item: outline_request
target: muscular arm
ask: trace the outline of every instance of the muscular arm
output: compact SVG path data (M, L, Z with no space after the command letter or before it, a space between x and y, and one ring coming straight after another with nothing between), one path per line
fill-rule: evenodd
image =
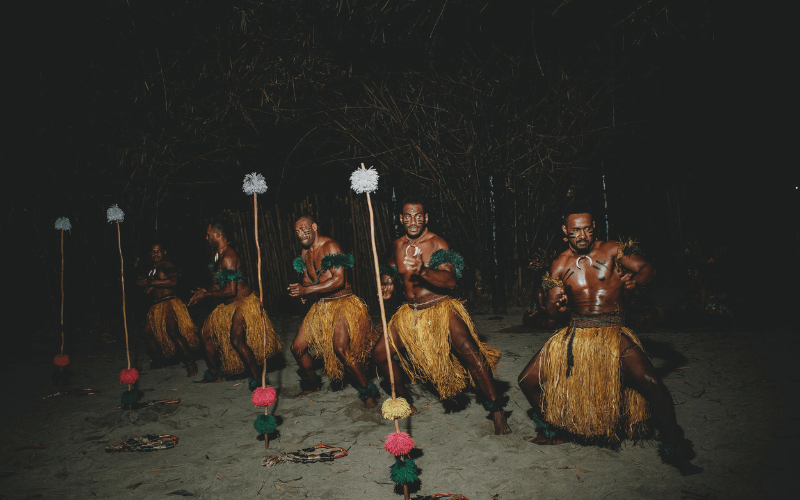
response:
M319 277L319 283L313 285L308 275L308 269L303 276L303 280L302 284L290 284L289 288L290 292L290 296L301 297L312 294L319 293L328 293L333 292L341 288L345 285L345 267L339 267L337 268L332 268L322 273ZM323 245L320 249L323 255L331 255L341 253L341 249L336 242L332 241Z
M178 272L174 267L170 265L170 269L168 273L163 273L163 271L159 271L159 274L163 274L167 277L163 279L155 279L147 278L147 286L157 288L169 289L177 287L178 279ZM167 266L167 264L163 264L162 268Z
M630 289L639 286L643 286L652 282L656 275L656 271L651 264L636 254L625 257L623 257L620 262L624 269L620 268L618 269L623 275L621 279L625 283L625 287ZM626 274L625 270L629 271Z
M210 291L203 289L198 289L193 292L194 293L188 304L191 306L204 299L210 297L222 299L229 299L237 296L238 292L238 284L235 280L231 280L222 287L215 285ZM220 264L220 269L238 270L239 266L238 260L230 256L225 256Z
M565 288L557 286L546 291L545 305L545 309L549 317L553 319L558 319L563 316L566 312L568 304L568 300ZM562 279L565 271L564 261L561 259L556 259L551 266L550 273L551 277Z
M412 275L416 275L434 287L440 288L451 289L456 286L456 278L455 267L451 264L446 262L441 264L435 269L428 268L423 265L421 255L415 256L406 255L404 258L404 263ZM434 247L430 253L432 254L439 250L449 250L448 243L439 237Z

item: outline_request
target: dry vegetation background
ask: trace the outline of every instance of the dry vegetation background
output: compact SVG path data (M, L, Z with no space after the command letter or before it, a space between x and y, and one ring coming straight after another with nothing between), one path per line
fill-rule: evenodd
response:
M67 237L68 324L80 323L100 311L116 311L118 281L114 231L105 223L105 208L116 202L126 211L123 239L132 280L152 238L166 239L184 271L186 288L202 283L204 221L226 211L240 229L252 227L247 197L239 191L244 173L264 173L270 190L261 198L267 247L278 267L265 276L276 298L292 276L289 257L298 253L289 224L299 208L319 214L323 231L342 240L351 251L363 252L364 205L347 193L349 172L363 161L381 172L380 210L384 246L395 235L394 204L410 192L429 199L433 227L466 257L469 268L458 293L495 312L526 303L530 290L525 268L534 250L559 248L558 216L569 200L588 197L610 221L610 236L636 234L661 271L661 286L681 285L680 255L689 239L716 248L727 246L729 263L747 258L734 239L743 236L767 238L764 217L796 207L795 172L776 178L773 168L784 163L790 133L775 116L790 92L783 14L746 2L639 0L597 1L347 0L114 0L80 2L33 1L20 6L8 38L13 64L9 76L18 88L4 149L7 162L26 181L9 185L6 241L17 245L8 280L20 289L12 305L41 296L43 307L33 322L47 328L57 323L59 261L55 217L70 216L75 230ZM785 237L789 244L798 245L796 221ZM286 313L294 307L276 299L270 305ZM609 208L603 213L604 181ZM744 273L730 272L732 284Z

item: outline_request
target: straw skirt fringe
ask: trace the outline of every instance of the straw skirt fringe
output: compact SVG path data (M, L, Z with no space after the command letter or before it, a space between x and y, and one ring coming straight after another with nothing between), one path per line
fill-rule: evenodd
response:
M176 346L167 331L167 319L170 312L174 312L177 322L179 334L185 338L190 348L195 349L200 346L200 338L197 332L197 328L190 316L186 306L180 299L174 297L155 304L150 309L147 316L148 325L161 348L165 357L172 357L176 351Z
M618 430L631 437L641 434L646 428L646 422L649 417L648 405L642 395L630 388L623 388L621 381L619 348L621 335L625 335L641 349L641 343L632 331L622 326L605 326L592 328L576 328L572 347L575 363L567 377L569 343L573 328L565 327L548 340L543 348L539 374L542 391L542 411L546 421L581 436L601 436L618 441Z
M340 317L343 317L347 325L349 337L348 363L362 364L370 354L379 337L379 332L375 328L369 316L366 304L358 296L352 295L348 297L332 300L321 300L313 305L306 316L302 324L306 340L312 353L316 356L324 359L326 373L331 381L340 381L344 375L344 365L334 351L334 331Z
M452 398L462 391L468 383L473 384L472 378L453 353L449 331L449 322L451 314L455 314L462 319L467 326L473 338L493 371L500 358L500 351L485 344L479 340L473 323L468 313L460 301L452 298L448 298L428 308L416 311L407 304L400 307L390 321L389 328L394 326L406 350L405 355L399 356L402 366L413 382L417 379L432 382L436 387L442 399ZM397 349L392 339L393 348Z
M245 335L246 343L252 351L256 361L259 365L263 364L265 358L269 358L282 349L282 345L274 330L273 326L254 293L244 299L230 304L220 304L210 314L205 323L212 331L215 344L221 355L223 372L227 375L236 375L245 372L245 367L238 353L233 346L230 339L230 331L233 317L237 310L243 314L245 326ZM263 313L266 330L266 347L261 317Z

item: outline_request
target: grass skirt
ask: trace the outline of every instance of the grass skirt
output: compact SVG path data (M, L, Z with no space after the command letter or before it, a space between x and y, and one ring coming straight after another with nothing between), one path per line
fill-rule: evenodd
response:
M466 387L467 383L474 383L469 373L462 365L452 351L449 329L450 314L455 314L463 320L490 367L494 369L500 358L500 351L480 342L473 323L468 313L460 301L452 298L447 298L441 302L425 309L416 311L407 304L402 305L393 316L389 325L389 330L393 325L406 349L406 354L399 356L402 366L413 382L417 379L432 382L436 387L442 400L454 397ZM393 348L397 349L392 340Z
M306 340L312 353L316 356L324 359L325 369L330 381L340 381L344 375L344 365L335 353L333 343L335 327L340 317L344 317L347 324L349 338L348 363L363 363L370 354L379 337L379 332L374 326L369 316L366 304L354 294L347 297L331 300L320 300L311 307L302 324Z
M222 369L226 375L237 375L245 372L245 367L238 353L231 343L230 332L233 317L237 310L243 314L245 326L245 335L246 343L252 351L256 360L259 365L263 364L265 358L269 358L282 349L282 345L274 330L273 326L266 314L261 307L260 301L253 293L244 299L228 304L219 304L206 319L204 328L210 328L213 336L214 342L221 355L222 363ZM266 347L264 343L264 330L261 317L262 312L266 326Z
M649 417L648 405L641 394L632 389L622 387L620 368L620 338L624 334L641 349L641 343L632 331L620 325L604 325L590 328L574 328L575 334L572 348L574 363L567 377L569 343L573 328L566 327L558 331L548 340L543 348L539 374L542 391L542 412L545 420L572 433L586 437L599 436L619 440L618 431L632 437L641 434L646 428L646 422Z
M176 347L173 341L167 331L167 319L170 312L174 312L177 322L179 334L186 339L187 343L191 349L197 349L200 345L200 338L197 332L197 328L190 316L186 306L180 299L174 297L154 304L150 309L147 316L147 323L154 336L161 348L165 357L169 358L175 355Z

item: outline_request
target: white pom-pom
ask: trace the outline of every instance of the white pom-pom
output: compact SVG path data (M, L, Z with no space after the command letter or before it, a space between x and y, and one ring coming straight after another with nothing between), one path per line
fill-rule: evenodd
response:
M352 173L350 178L351 182L351 189L359 194L367 192L374 192L378 187L378 179L379 177L377 171L370 167L369 169L361 168L358 169Z
M124 212L116 204L112 206L107 210L107 218L109 223L114 222L122 222L124 219Z
M55 224L55 229L58 230L68 230L68 232L72 228L70 220L66 217L60 217L56 219Z
M251 195L256 193L261 194L265 193L267 190L267 185L263 176L259 173L253 172L245 176L243 186L243 190L246 194Z

